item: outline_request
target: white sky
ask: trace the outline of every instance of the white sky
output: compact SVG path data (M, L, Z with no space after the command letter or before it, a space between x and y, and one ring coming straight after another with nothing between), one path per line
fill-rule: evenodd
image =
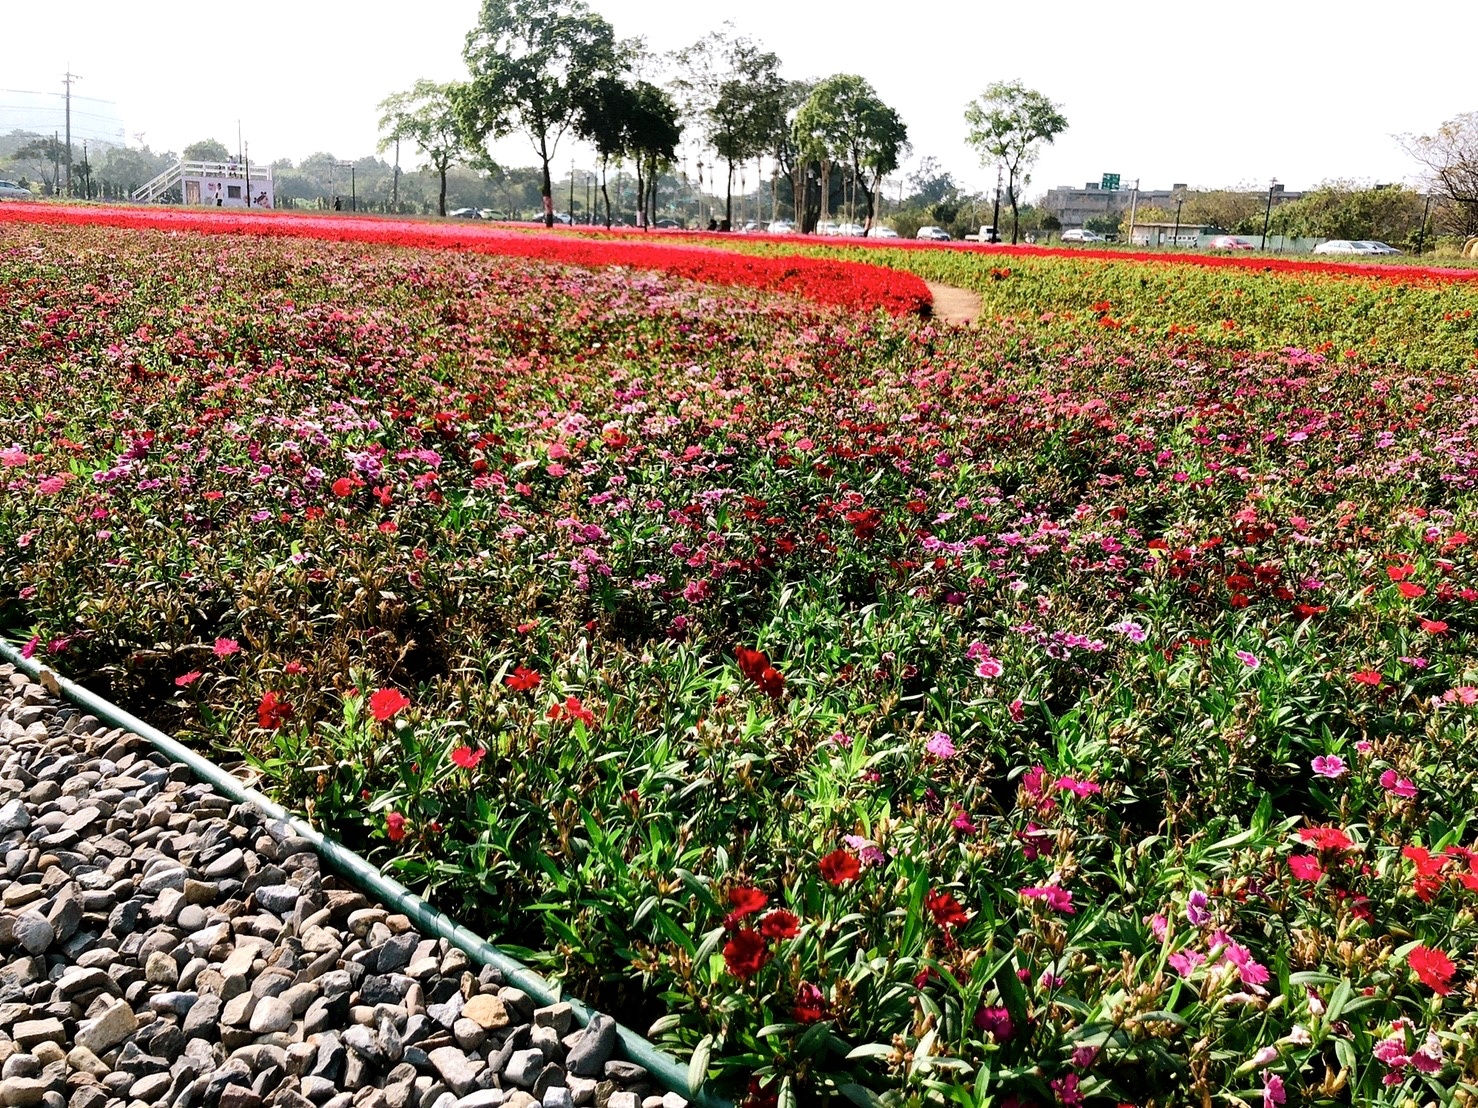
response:
M747 0L734 26L780 55L787 78L861 73L905 119L916 159L933 154L959 181L981 189L995 182L964 143L963 106L992 80L1019 78L1060 102L1071 127L1040 157L1028 196L1058 184L1080 185L1108 170L1149 187L1261 185L1273 177L1297 189L1331 178L1407 180L1417 172L1391 136L1429 130L1460 112L1478 110L1478 88L1460 45L1478 41L1478 5L1468 0L1433 0L1399 11L1375 7L1370 0L1286 0L1281 4L1199 0L1145 9L1070 0L1044 5L942 0L926 5L840 5L777 0ZM215 137L234 148L239 118L254 161L329 151L343 159L368 154L376 147L377 101L420 78L464 78L461 45L479 10L479 0L447 0L278 3L126 4L111 0L76 0L66 7L16 1L0 15L0 89L59 91L67 67L82 75L76 93L112 102L130 138L139 132L153 149L179 149L198 138ZM680 47L719 27L724 8L667 0L593 0L621 37L642 36L658 52ZM534 164L529 144L510 139L495 151L509 165ZM593 160L566 140L555 161L556 175ZM703 156L689 138L690 159Z

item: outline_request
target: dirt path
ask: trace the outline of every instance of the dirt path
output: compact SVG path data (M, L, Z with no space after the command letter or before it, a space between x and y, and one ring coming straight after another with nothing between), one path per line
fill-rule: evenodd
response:
M933 282L925 282L933 297L933 318L949 323L960 325L972 324L982 312L982 301L980 296L965 289Z

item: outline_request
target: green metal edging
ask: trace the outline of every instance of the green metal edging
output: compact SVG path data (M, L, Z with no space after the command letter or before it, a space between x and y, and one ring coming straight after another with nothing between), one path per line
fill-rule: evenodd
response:
M428 934L445 939L478 962L498 969L508 983L532 996L541 1006L568 1002L579 1025L586 1026L595 1012L577 999L565 996L537 973L461 925L351 851L176 740L32 658L24 658L12 643L0 636L0 660L11 663L56 694L95 715L100 721L140 736L171 761L182 764L233 801L253 805L270 820L285 822L294 834L310 842L316 852L334 870L368 893L396 907ZM617 1022L617 1038L628 1059L648 1070L662 1085L675 1091L689 1090L688 1067L633 1030ZM706 1084L695 1093L686 1094L697 1108L731 1108L730 1103L709 1092Z

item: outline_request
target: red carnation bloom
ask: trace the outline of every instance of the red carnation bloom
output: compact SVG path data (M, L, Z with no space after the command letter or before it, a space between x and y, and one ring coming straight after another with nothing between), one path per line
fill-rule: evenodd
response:
M1374 687L1380 685L1383 679L1382 674L1374 670L1362 670L1351 675L1350 679L1352 683L1366 685Z
M505 676L504 684L515 692L527 691L537 688L543 679L540 674L523 666L518 666L512 674Z
M1298 880L1317 881L1323 875L1324 871L1316 857L1308 855L1290 855L1287 861L1289 869Z
M947 929L963 925L969 922L969 916L949 891L932 891L926 895L925 906L930 911L938 925Z
M826 1017L827 1006L825 996L817 986L804 982L797 989L793 1011L794 1018L801 1023L814 1023Z
M1436 995L1445 996L1451 992L1450 981L1456 967L1445 952L1422 945L1417 945L1407 955L1407 963L1416 974L1421 983L1432 989Z
M784 909L777 909L766 914L760 922L760 932L766 939L781 940L792 938L798 933L800 919L793 913Z
M377 721L386 722L412 703L399 690L387 688L379 690L372 695L369 702L372 714Z
M1331 827L1308 827L1299 830L1298 837L1307 845L1313 846L1320 850L1347 850L1352 848L1353 842L1342 829Z
M386 827L387 837L393 842L398 842L404 839L406 832L406 820L403 814L392 810L386 816Z
M190 671L175 678L175 684L179 687L187 687L199 679L203 674L199 671Z
M450 757L452 762L460 768L469 769L476 768L487 752L481 748L473 748L463 745L452 750Z
M291 704L281 699L275 691L270 691L263 694L258 706L258 721L261 728L268 730L276 730L295 713Z
M741 980L747 980L759 971L769 959L769 953L764 939L759 932L748 928L735 931L723 948L723 955L727 969L732 975Z
M740 646L736 650L736 658L739 669L743 675L752 681L758 682L765 668L769 666L769 660L763 652Z
M846 849L838 849L819 860L818 867L821 874L831 885L838 887L858 878L861 868L859 859Z
M730 927L744 917L760 910L768 903L768 896L763 891L747 886L737 886L729 891L728 900L731 910L724 922L726 927Z

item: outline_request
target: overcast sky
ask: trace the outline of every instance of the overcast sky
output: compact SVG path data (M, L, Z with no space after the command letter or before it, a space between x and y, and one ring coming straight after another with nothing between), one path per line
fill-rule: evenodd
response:
M734 25L779 55L787 78L861 73L904 118L913 144L910 166L932 154L963 183L980 188L995 184L964 143L963 106L993 80L1018 78L1059 102L1070 124L1036 166L1028 196L1059 184L1081 185L1111 171L1149 187L1266 185L1271 177L1299 189L1327 179L1411 180L1417 171L1392 136L1429 130L1460 112L1478 110L1478 89L1463 51L1478 39L1478 3L1446 0L1368 14L1352 0L1288 0L1283 3L1195 2L1143 10L1070 0L1048 5L983 3L978 0L863 6L748 0ZM480 0L420 0L416 3L126 4L110 0L75 0L66 6L15 1L0 16L0 109L20 99L4 89L58 92L67 67L82 77L75 92L106 103L76 104L100 116L115 113L133 145L136 133L157 151L213 136L234 149L239 118L254 160L304 156L323 149L345 159L375 150L378 100L420 78L463 78L462 41L477 16ZM639 0L595 0L620 37L643 36L657 52L684 46L720 25L719 6ZM556 157L556 173L593 164L588 153L566 141ZM535 163L528 143L509 139L495 151L507 165ZM688 154L695 163L704 154L690 138ZM1461 44L1444 61L1442 43Z

